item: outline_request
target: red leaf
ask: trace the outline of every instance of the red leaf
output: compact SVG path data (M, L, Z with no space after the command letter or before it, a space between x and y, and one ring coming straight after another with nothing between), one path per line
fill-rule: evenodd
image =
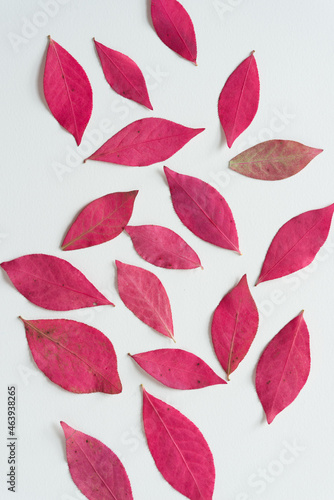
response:
M204 240L220 247L232 250L240 253L239 248L238 237L234 220L232 213L227 203L217 190L210 185L197 178L177 173L164 166L165 173L168 182L175 211L185 226L189 229L197 236Z
M226 370L228 381L231 373L235 370L246 355L253 341L257 331L259 320L258 310L249 290L246 275L244 275L238 284L228 294L224 296L214 313L211 330L212 340L216 354L225 372Z
M64 422L60 422L65 435L67 460L71 476L74 482L81 492L90 500L133 500L130 482L124 466L116 455L106 446L100 441L88 435L74 429L69 426Z
M79 145L86 127L89 121L92 111L92 90L87 76L84 70L78 62L60 45L50 38L45 67L43 84L45 97L51 112L58 122L62 126L75 137L76 142Z
M258 363L256 371L256 390L267 417L268 425L272 422L278 413L279 413L292 403L306 383L310 370L310 357L309 334L307 326L302 313L289 322L270 342L262 354Z
M202 266L198 256L192 249L182 238L173 231L165 227L152 225L145 225L143 226L127 226L125 230L130 235L135 249L142 258L154 265L165 268L180 269L192 269Z
M114 305L101 294L87 279L81 272L65 260L53 256L42 254L31 254L0 264L3 269L5 270L13 284L21 294L31 302L41 307L48 309L62 311L91 307L102 305Z
M217 376L213 371L202 359L191 353L180 349L160 349L141 353L135 355L131 355L138 365L150 375L163 384L171 388L187 390L196 389L219 384L227 384L224 380Z
M252 178L271 181L284 179L294 175L300 171L314 158L324 150L320 149L315 149L294 141L284 140L269 140L250 148L233 158L229 163L229 167L233 170L241 174Z
M70 392L83 393L102 392L116 395L122 391L122 387L117 370L117 358L112 344L108 338L98 330L85 324L70 320L63 319L41 320L25 320L20 318L24 322L28 344L38 368L53 382Z
M158 469L168 483L179 492L191 500L212 500L215 480L215 470L212 454L206 441L199 429L186 417L173 407L154 397L143 388L143 418L146 437L150 451Z
M118 51L113 50L98 42L94 39L95 44L102 66L103 71L107 81L114 91L124 97L132 100L147 107L152 110L153 108L150 101L144 77L140 69L132 59Z
M229 77L224 86L219 97L218 108L219 117L226 136L228 147L231 147L236 139L251 123L258 109L260 88L258 71L255 59L253 53L243 61Z
M194 137L205 129L194 129L188 128L168 120L157 118L145 118L136 121L128 125L111 138L87 159L101 161L130 166L146 166L166 160L173 155Z
M62 250L72 250L85 248L100 244L113 239L121 233L127 224L132 214L134 201L139 191L132 191L130 192L121 192L109 194L95 200L86 206L79 214L67 233L62 245Z
M311 263L326 240L328 235L334 210L334 204L324 208L303 213L291 219L281 227L275 236L268 250L257 284L266 281L278 278L292 273L305 267Z
M176 0L151 0L151 15L153 24L157 34L164 44L184 58L196 64L197 54L197 49L196 38L193 24L189 15L182 5Z
M162 334L173 339L173 324L170 303L166 291L161 282L154 274L142 268L122 263L116 260L119 295L126 306L129 309L142 321L149 326Z

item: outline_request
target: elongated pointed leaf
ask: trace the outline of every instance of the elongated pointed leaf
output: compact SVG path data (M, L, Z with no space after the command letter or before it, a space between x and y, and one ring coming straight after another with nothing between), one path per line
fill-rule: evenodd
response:
M116 395L122 391L122 387L117 370L117 358L112 344L108 338L98 330L85 324L70 320L63 319L41 320L25 320L21 318L25 327L28 344L34 359L38 367L52 382L73 393L83 393L102 392Z
M300 171L314 158L324 150L320 149L315 149L294 141L284 140L270 140L259 144L246 150L235 157L229 163L229 167L233 170L241 174L252 178L271 181L284 179L294 175Z
M43 84L45 97L51 112L61 126L73 135L78 145L81 143L82 136L89 121L92 111L92 90L87 76L84 70L78 62L62 47L56 42L50 38L45 67Z
M132 59L118 51L113 50L94 40L98 55L100 59L103 71L107 81L114 91L124 97L132 100L147 107L152 110L153 108L150 101L144 77L140 69Z
M310 355L309 334L307 326L302 313L289 322L270 342L262 354L258 363L256 371L256 390L265 412L269 425L278 414L294 401L305 384L307 380L310 370Z
M244 275L236 287L233 288L228 294L224 296L214 313L211 329L212 340L215 351L219 361L226 372L228 381L231 373L235 370L246 355L254 339L258 328L259 318L258 310L249 290L246 275Z
M175 211L183 224L197 236L208 242L223 248L233 250L240 253L237 232L233 216L231 211L227 203L217 190L210 185L197 178L177 173L164 166L164 169L171 193L172 201Z
M151 0L151 15L153 24L157 34L164 44L184 58L196 64L197 54L197 46L195 33L193 24L189 15L182 5L176 0Z
M257 66L253 52L249 57L244 60L229 77L224 86L219 97L218 108L218 112L221 124L225 133L228 147L231 147L239 135L246 130L253 120L258 108L260 88L259 77Z
M158 469L165 479L172 487L191 500L212 500L215 480L215 470L212 454L206 441L199 429L186 417L173 407L154 397L143 388L143 417L145 433L150 451Z
M275 236L267 252L263 266L257 284L266 281L274 279L290 274L303 268L311 263L326 240L329 232L334 208L334 204L324 208L310 211L301 214L291 219L281 227Z
M111 138L87 159L131 166L147 166L159 162L164 161L173 155L194 137L205 129L194 129L188 128L168 120L157 118L145 118L136 121L128 125Z
M42 254L31 254L7 262L3 262L1 266L8 275L13 284L20 293L31 302L41 307L48 309L62 311L105 305L114 305L99 292L87 279L81 272L65 260L53 256Z
M173 339L173 325L171 309L169 299L165 290L160 280L152 273L142 268L126 264L116 261L117 271L118 288L120 296L126 307L132 311L139 319L152 328L164 335Z
M126 232L130 235L135 249L142 258L156 266L171 269L192 269L202 266L198 256L186 242L178 235L173 231L165 227L152 225L147 225L143 226L126 226Z
M100 244L113 239L121 233L129 221L132 214L134 202L139 191L132 191L130 192L121 192L109 194L95 200L86 206L79 214L67 233L62 245L62 250L72 250L85 248Z
M187 390L196 389L219 384L226 384L226 382L215 374L213 370L199 357L189 352L179 349L160 349L152 351L145 352L130 356L136 361L136 363L150 375L163 384L171 388Z
M90 500L133 500L131 487L129 479L125 469L118 457L105 445L100 441L88 435L74 429L69 426L64 422L60 422L65 435L67 460L71 476L74 482L81 492Z

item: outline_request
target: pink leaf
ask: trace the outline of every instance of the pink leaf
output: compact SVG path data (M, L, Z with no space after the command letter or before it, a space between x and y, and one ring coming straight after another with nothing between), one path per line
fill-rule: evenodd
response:
M145 118L136 121L128 125L112 137L87 159L101 161L130 166L146 166L166 160L173 155L194 137L205 129L194 129L188 128L168 120L157 118Z
M48 309L62 311L91 307L102 305L114 305L101 294L87 279L81 272L65 260L53 256L42 254L31 254L7 262L3 262L1 266L8 275L13 284L21 294L31 302L41 307Z
M231 373L235 370L246 355L253 341L257 331L259 320L258 310L249 290L246 275L244 275L238 284L226 295L222 299L215 311L213 318L211 330L212 340L216 354L225 372L226 370L228 381Z
M284 140L269 140L250 148L233 158L229 163L229 167L233 170L241 174L252 178L271 181L284 179L294 175L301 171L310 161L323 151L322 149L315 149L294 141Z
M62 126L75 137L76 142L79 145L86 127L89 121L92 111L92 90L87 75L79 63L63 48L60 45L50 38L45 67L44 76L44 92L46 100L51 112L58 122Z
M260 88L258 71L255 59L253 53L243 61L229 77L224 86L219 97L218 108L219 117L226 136L228 147L231 147L236 139L251 123L258 109Z
M192 249L182 238L173 231L165 227L152 225L145 225L143 226L127 226L125 230L130 235L135 249L142 258L154 265L165 268L174 269L192 269L202 266L198 256Z
M281 227L275 236L268 250L257 284L266 281L278 278L290 274L307 266L311 263L326 240L329 232L334 208L334 204L324 208L303 213L291 219Z
M166 291L161 282L154 274L142 268L126 264L116 261L118 286L120 296L126 307L132 311L139 319L152 328L164 335L173 339L173 324L170 303Z
M112 239L119 235L123 230L127 224L132 214L134 201L139 191L132 191L130 192L121 192L109 194L93 201L84 208L77 217L67 233L62 245L62 250L74 250L89 247L103 243Z
M154 397L143 388L143 417L145 433L150 451L158 469L168 483L179 492L191 500L212 500L215 480L215 470L212 454L206 441L199 429L186 417L173 407Z
M219 384L227 384L224 380L217 376L214 372L202 359L191 353L180 349L159 349L157 350L140 353L135 355L131 355L138 365L150 375L163 384L174 389L179 389L188 390L201 388Z
M64 422L60 422L65 435L67 460L71 476L74 482L81 492L90 500L133 500L130 482L124 466L116 455L106 446L100 441L88 435L74 429L69 426Z
M165 173L168 182L175 211L185 226L192 231L195 235L208 242L223 248L229 249L240 253L237 232L233 216L231 211L227 203L217 190L210 185L197 178L177 173L164 166Z
M113 50L98 42L94 39L95 44L102 66L103 71L107 81L114 91L124 97L132 100L147 107L152 110L153 108L150 101L144 77L140 69L132 59L118 51Z
M34 359L38 367L52 382L73 393L83 393L102 392L116 395L122 391L122 387L117 370L117 358L112 344L108 338L98 330L85 324L70 320L63 319L41 320L25 320L21 318L24 324L28 343Z
M196 38L193 24L189 15L182 5L176 0L151 0L151 15L153 24L157 34L164 44L184 58L196 64L197 54L197 49Z
M306 382L310 371L310 357L309 334L307 326L302 313L289 322L269 343L262 354L258 363L256 371L256 390L266 415L269 425L278 414L294 401Z

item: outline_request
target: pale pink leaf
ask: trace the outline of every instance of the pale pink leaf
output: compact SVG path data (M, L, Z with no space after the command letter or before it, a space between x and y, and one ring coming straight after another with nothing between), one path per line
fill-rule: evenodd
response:
M217 190L210 185L197 178L177 173L166 167L164 169L171 193L172 201L175 211L183 224L197 236L208 242L223 248L233 250L240 253L239 248L238 237L235 222L232 213L227 203Z
M143 417L145 433L150 451L158 469L168 483L179 492L191 500L212 500L215 478L215 468L212 454L206 441L199 429L186 417L173 407L154 397L143 388Z
M125 229L131 238L135 249L141 257L150 263L156 266L171 269L192 269L202 266L198 256L186 242L178 235L173 231L165 227L153 225L144 225L142 226L127 226Z
M83 433L72 428L63 422L60 422L66 439L66 452L69 469L72 479L81 492L90 500L133 500L132 492L130 482L124 466L115 453L100 441L89 435Z
M302 313L289 322L269 343L262 354L258 363L256 371L256 389L267 418L268 424L270 424L278 414L293 402L305 384L309 375L311 362L310 357L309 332Z
M42 254L31 254L0 264L9 277L13 284L21 294L31 302L41 307L48 309L62 311L105 305L114 305L93 286L82 273L68 262L62 259L53 256Z
M84 70L78 62L60 45L50 38L45 67L43 84L45 97L51 112L58 122L62 126L75 137L76 142L79 145L86 127L89 121L92 111L92 91L90 83Z

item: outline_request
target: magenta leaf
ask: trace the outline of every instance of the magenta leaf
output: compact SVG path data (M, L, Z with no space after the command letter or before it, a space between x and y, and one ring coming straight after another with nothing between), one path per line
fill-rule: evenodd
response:
M127 226L125 229L131 238L135 249L141 257L153 265L169 269L192 269L202 266L198 256L186 242L178 235L173 231L165 227L153 225L144 225L142 226Z
M87 76L84 70L78 62L60 45L50 38L45 67L43 84L45 97L51 112L58 122L63 127L74 136L77 143L79 145L86 127L89 121L92 111L92 90Z
M70 320L63 319L41 320L25 320L21 318L24 324L28 343L34 359L38 367L52 382L73 393L85 393L100 392L112 394L117 394L122 391L122 387L117 370L117 358L112 344L108 338L98 330L85 324Z
M223 248L233 250L240 253L237 232L233 216L231 211L227 203L217 190L210 185L197 178L177 173L166 167L164 167L165 174L168 182L175 211L183 224L197 236L208 242Z
M62 250L72 250L85 248L100 244L110 240L116 237L123 231L129 220L132 214L134 202L139 191L132 191L130 192L120 192L109 194L95 200L86 206L79 214L67 233L62 245Z
M41 307L52 310L63 311L103 305L114 305L99 292L87 279L81 272L65 260L53 256L42 254L31 254L0 264L9 277L13 284L21 294L31 302Z
M258 363L256 371L256 389L267 418L268 424L270 424L278 414L293 402L305 384L307 380L310 370L310 355L309 334L307 326L302 313L289 322L269 343L262 354Z
M160 333L174 340L173 333L173 324L170 303L166 291L161 282L154 274L142 268L126 264L116 261L119 294L126 307L132 311L138 318L146 324Z
M122 165L135 166L147 166L159 162L164 161L172 156L194 137L204 130L203 128L199 129L188 128L168 120L157 118L145 118L136 121L128 125L112 137L87 159L113 163Z
M152 351L144 352L131 356L138 365L150 375L163 384L171 388L177 389L188 390L197 389L219 384L227 384L224 380L217 376L214 372L202 359L191 353L180 349L160 349Z
M275 236L267 252L263 266L257 284L270 280L285 276L301 269L307 266L311 263L326 240L329 232L334 208L334 204L324 208L310 211L301 214L291 219L281 227Z
M60 422L65 435L67 460L71 476L74 482L81 492L90 500L133 500L132 492L130 482L124 466L116 455L105 445L100 441L88 435L74 429L69 426L64 422Z
M223 298L216 309L214 313L211 329L212 340L217 357L227 375L228 381L231 373L235 370L246 355L254 339L258 328L259 318L258 310L249 290L246 275L244 275L238 284L227 294Z
M145 433L150 451L158 469L168 483L179 492L191 500L212 500L215 480L215 468L212 454L206 441L199 429L186 417L173 407L154 397L143 388L143 417Z
M182 5L176 0L151 0L151 15L153 24L157 34L165 45L184 58L196 64L197 54L197 46L195 33L193 24L189 15Z
M243 61L229 77L224 86L219 97L218 108L218 112L221 123L224 130L228 146L230 148L236 139L251 123L258 109L260 88L258 71L255 59L253 53Z
M98 42L94 39L95 44L102 66L103 71L107 81L114 91L124 97L132 100L147 107L152 110L153 108L150 101L144 77L140 69L132 59L118 51L113 50Z
M229 168L241 174L252 178L271 181L284 179L294 175L301 171L310 161L323 151L322 149L315 149L294 141L284 140L270 140L259 144L246 150L235 157L229 163Z

